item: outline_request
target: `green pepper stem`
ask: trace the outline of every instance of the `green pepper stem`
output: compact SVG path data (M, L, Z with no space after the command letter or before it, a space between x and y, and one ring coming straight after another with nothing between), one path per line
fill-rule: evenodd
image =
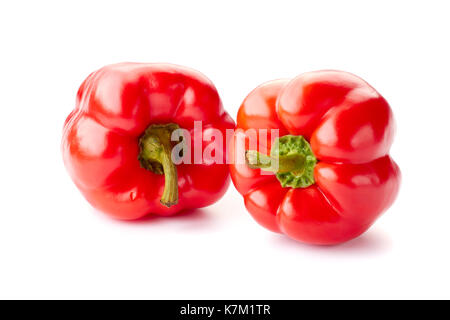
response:
M164 206L169 207L178 203L178 179L176 167L171 158L172 144L171 139L171 134L174 130L180 128L175 124L169 124L165 125L153 125L149 127L139 141L140 151L138 158L142 167L157 174L164 174L165 182L163 193L160 202Z
M245 154L246 164L253 169L260 169L264 171L274 172L282 187L301 188L305 188L315 183L314 176L314 170L317 160L308 141L301 136L287 135L276 139L274 141L269 155L262 154L254 150L247 150Z
M178 200L178 181L177 170L174 164L171 159L171 149L167 150L165 146L165 150L161 154L161 161L163 168L165 179L165 183L164 190L162 196L160 200L161 204L162 204L168 207L177 204Z
M246 163L250 168L255 169L259 169L276 173L296 172L300 173L304 170L306 162L306 157L301 154L294 154L283 156L275 157L269 156L262 154L255 150L247 150L245 154Z

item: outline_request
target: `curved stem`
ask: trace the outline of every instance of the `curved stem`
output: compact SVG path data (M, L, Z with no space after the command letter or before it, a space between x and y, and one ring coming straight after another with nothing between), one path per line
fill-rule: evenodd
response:
M173 131L179 128L177 124L167 124L165 125L151 125L146 131L139 141L140 151L138 158L142 167L157 174L164 174L165 180L164 190L160 201L164 206L169 207L178 203L178 179L176 167L171 158L172 144L170 139Z
M178 200L178 181L177 170L174 164L171 159L171 149L165 150L161 154L161 163L163 167L163 170L165 178L165 183L164 190L162 196L160 200L161 204L162 204L168 207L177 204Z

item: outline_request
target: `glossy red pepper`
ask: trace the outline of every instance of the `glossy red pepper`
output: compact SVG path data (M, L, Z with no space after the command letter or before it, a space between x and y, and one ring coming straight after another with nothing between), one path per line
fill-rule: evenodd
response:
M183 164L174 165L170 156L173 145L169 135L177 128L184 128L189 132L192 147L195 139L203 140L201 152L212 142L211 133L214 128L224 133L227 128L234 128L234 122L224 110L218 93L211 81L198 72L184 67L166 64L121 63L105 67L91 74L82 84L77 95L76 106L65 122L63 134L62 149L64 162L73 180L84 196L94 207L119 219L137 219L151 213L161 215L173 215L181 210L207 206L217 201L225 192L229 184L229 173L227 163L218 164L203 157L199 163ZM213 156L226 158L225 146ZM202 121L201 130L194 130L194 121Z
M279 80L266 83L256 88L245 98L238 112L237 129L279 129L279 139L271 135L260 137L258 143L271 152L258 152L250 147L248 130L245 134L235 133L230 149L230 157L235 161L230 166L232 179L236 188L244 197L246 207L256 221L270 230L283 233L296 240L313 244L337 244L354 238L366 231L383 212L393 203L399 190L400 172L398 167L388 154L394 135L394 121L391 109L385 99L370 85L355 75L338 71L317 71L303 74L291 80ZM245 157L245 162L239 161L239 157ZM272 166L276 159L279 166ZM238 149L238 143L246 147Z

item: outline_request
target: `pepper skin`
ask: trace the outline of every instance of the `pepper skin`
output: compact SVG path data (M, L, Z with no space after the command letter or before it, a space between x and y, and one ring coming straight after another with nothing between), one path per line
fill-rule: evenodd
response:
M88 76L79 89L75 108L66 120L63 131L62 150L65 165L73 181L92 206L118 219L129 220L138 219L149 214L168 216L184 210L208 206L222 197L229 185L229 171L225 161L221 164L212 163L211 159L203 158L200 163L174 165L168 156L172 146L169 141L172 130L179 127L190 132L192 147L195 139L201 139L203 133L202 153L210 143L212 129L219 129L224 135L227 128L234 128L234 122L224 110L218 93L212 82L199 72L180 66L165 64L121 63L104 67ZM214 156L226 158L226 148L225 144L221 150ZM202 121L201 130L194 130L194 121ZM195 152L190 152L193 160Z
M246 131L244 135L235 132L230 148L230 158L234 160L230 167L232 181L244 198L246 208L257 222L271 231L283 233L291 238L305 243L325 245L342 243L358 236L367 230L382 213L391 206L397 195L401 177L399 168L389 155L389 150L393 140L395 126L392 112L386 100L370 85L355 75L339 71L317 71L303 74L291 80L277 80L266 83L253 90L244 100L237 114L237 128ZM258 163L263 158L269 161L276 159L270 154L250 150L248 129L279 129L280 140L271 136L259 138L258 143L272 151L275 141L281 153L283 146L289 161L281 159L278 171L266 164ZM305 168L310 170L310 177L305 177ZM299 144L308 152L300 151ZM296 163L297 169L288 169ZM238 160L245 156L245 163ZM238 143L246 148L237 148ZM257 161L252 166L249 161ZM280 172L284 165L284 173Z

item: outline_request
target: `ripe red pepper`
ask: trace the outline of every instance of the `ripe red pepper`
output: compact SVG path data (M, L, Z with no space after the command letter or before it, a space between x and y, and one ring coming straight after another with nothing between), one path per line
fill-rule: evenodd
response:
M279 139L272 136L260 137L258 143L272 151L268 154L254 150L249 146L249 131L245 135L235 132L230 148L230 156L235 162L229 166L234 185L244 197L246 207L256 221L269 230L283 233L296 240L313 244L337 244L354 238L366 231L374 222L395 200L400 185L400 170L388 154L394 135L394 121L392 112L386 100L370 85L355 75L338 71L317 71L303 74L291 80L279 80L266 83L253 90L242 103L237 116L237 128L245 130L252 129L279 129ZM245 163L239 160L245 151ZM237 148L238 143L245 147Z
M234 128L234 122L224 110L218 93L211 81L198 72L184 67L166 64L122 63L105 67L91 74L82 84L77 95L76 106L65 122L63 134L62 149L64 162L73 180L84 196L94 207L119 219L137 219L151 213L161 215L173 215L181 210L207 206L217 201L225 192L229 184L229 173L227 163L217 164L204 158L196 163L174 165L170 154L174 145L170 138L174 129L183 128L189 131L191 140L203 138L202 152L209 146L212 129L218 129L225 135L226 128ZM201 130L194 130L194 121L202 121ZM226 156L226 144L221 151L215 157Z

